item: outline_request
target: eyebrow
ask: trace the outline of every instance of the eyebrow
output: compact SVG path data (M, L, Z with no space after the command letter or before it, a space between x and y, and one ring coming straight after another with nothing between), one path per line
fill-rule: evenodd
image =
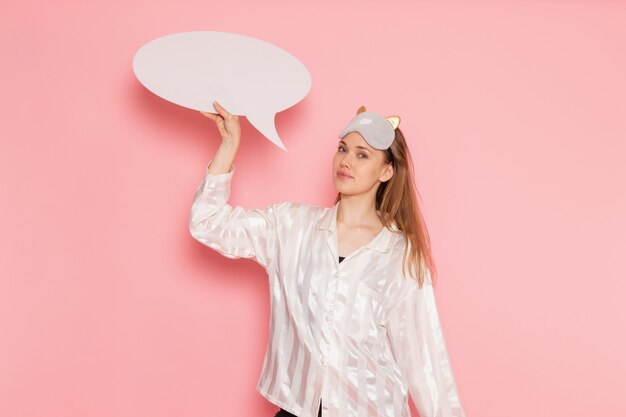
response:
M360 148L369 152L370 154L371 152L371 150L363 146L359 145L357 145L356 148ZM347 144L342 140L340 140L339 143L347 146Z

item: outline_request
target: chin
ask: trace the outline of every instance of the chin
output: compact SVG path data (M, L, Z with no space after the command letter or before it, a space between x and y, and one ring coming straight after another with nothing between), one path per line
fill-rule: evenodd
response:
M350 195L355 193L351 192L350 191L350 190L345 189L341 187L338 187L340 188L335 187L336 192L343 195Z
M346 190L345 191L344 187L339 186L339 188L335 183L334 188L336 193L339 193L344 194Z

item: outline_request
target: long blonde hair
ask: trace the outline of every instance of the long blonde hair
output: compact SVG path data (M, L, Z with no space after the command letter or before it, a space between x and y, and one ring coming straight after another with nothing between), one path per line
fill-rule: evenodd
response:
M423 267L427 267L433 286L437 272L432 254L429 234L417 200L418 193L414 180L414 166L409 150L401 130L397 126L393 143L385 152L385 162L393 165L394 173L390 180L381 183L377 189L376 198L376 210L380 210L381 221L385 227L390 228L393 221L403 233L406 243L404 252L402 273L406 276L407 271L417 280L420 288L422 287L427 273ZM340 192L335 199L336 204L341 198Z

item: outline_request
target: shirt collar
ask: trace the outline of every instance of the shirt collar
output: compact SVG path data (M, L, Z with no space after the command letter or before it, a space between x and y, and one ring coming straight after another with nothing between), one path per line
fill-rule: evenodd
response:
M393 222L390 231L387 227L383 227L382 232L364 246L367 248L382 252L386 252L390 251L396 241L400 237L401 233L395 222ZM316 223L316 229L326 229L333 233L336 233L337 214L339 202L337 202L334 206L327 209L324 214L320 217Z

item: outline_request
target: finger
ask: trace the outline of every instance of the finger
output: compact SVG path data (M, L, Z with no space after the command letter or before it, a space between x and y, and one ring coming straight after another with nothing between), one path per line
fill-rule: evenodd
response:
M218 130L222 138L224 138L228 136L228 132L225 126L223 118L220 117L220 120L217 121L217 124Z
M231 115L231 113L229 112L222 106L216 101L214 101L214 106L222 116L224 119L228 119Z
M200 112L202 115L215 121L217 118L219 116L213 113L200 111Z

